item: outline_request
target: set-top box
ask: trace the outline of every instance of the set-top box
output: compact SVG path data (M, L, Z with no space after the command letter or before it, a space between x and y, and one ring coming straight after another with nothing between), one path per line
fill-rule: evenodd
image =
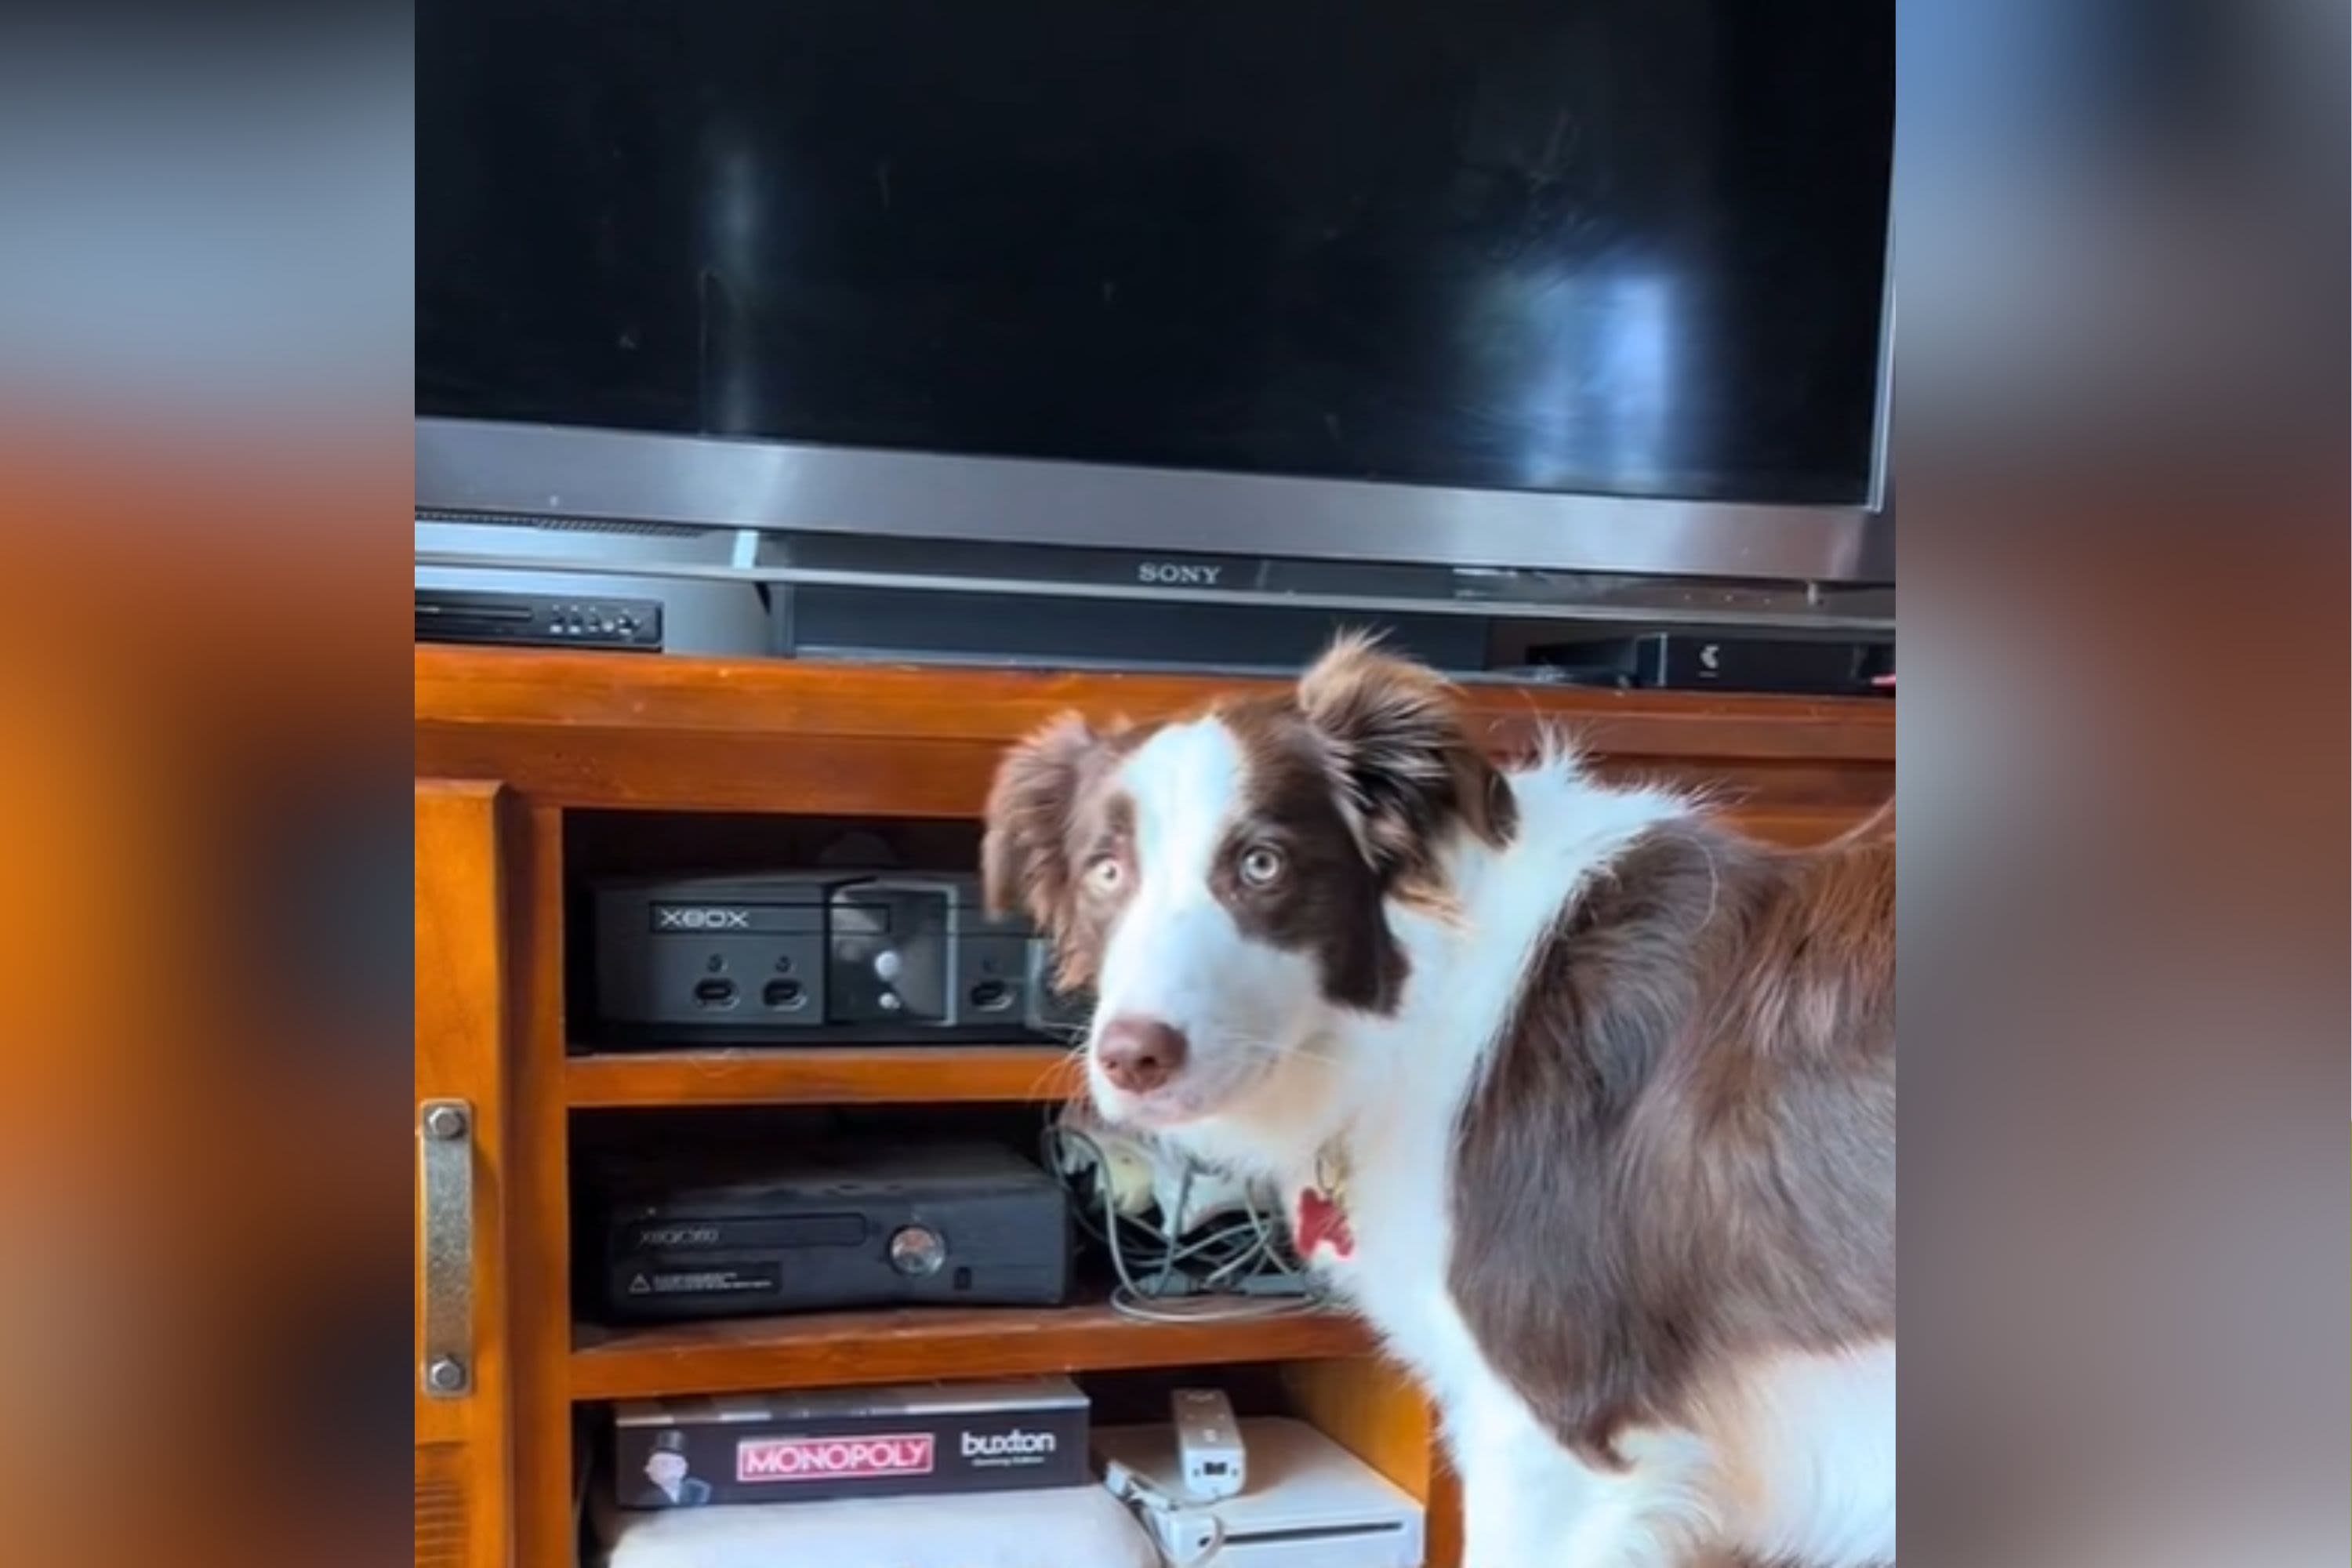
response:
M1053 990L1048 946L1025 921L988 916L975 878L905 872L830 870L767 875L605 882L594 889L596 1006L604 1031L653 1043L706 1040L782 1044L864 1039L1023 1040L1062 1034L1085 1020L1084 1005Z

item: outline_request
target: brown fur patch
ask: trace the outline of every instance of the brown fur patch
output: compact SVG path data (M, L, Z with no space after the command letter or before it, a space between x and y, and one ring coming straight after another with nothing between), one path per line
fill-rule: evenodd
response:
M1338 796L1364 852L1390 895L1444 907L1447 900L1437 857L1457 827L1497 847L1508 841L1516 827L1517 807L1503 776L1465 731L1452 688L1430 669L1381 654L1368 637L1344 637L1299 680L1295 707L1323 744Z
M1381 655L1363 638L1342 638L1286 695L1217 703L1190 717L1213 718L1231 728L1245 755L1244 801L1212 882L1247 934L1278 947L1316 953L1326 995L1341 1005L1378 1013L1393 1009L1406 970L1381 905L1390 897L1441 911L1451 908L1439 863L1445 846L1461 830L1499 846L1513 833L1517 813L1507 782L1464 731L1450 688L1428 669ZM1084 870L1097 857L1126 855L1132 873L1131 807L1116 784L1117 765L1161 726L1121 726L1099 734L1076 715L1064 715L1013 749L1000 766L988 804L982 851L983 888L992 909L1023 908L1055 943L1059 983L1076 988L1092 983L1109 931L1133 885L1108 896L1089 888ZM1234 871L1240 856L1257 841L1278 843L1291 873L1271 890L1247 888Z
M1301 718L1284 705L1256 705L1228 710L1220 716L1243 749L1245 769L1244 805L1212 873L1212 888L1245 935L1273 946L1316 956L1324 996L1336 1004L1369 1012L1391 1013L1400 999L1408 966L1385 919L1380 875L1365 858L1337 800L1319 742ZM1273 847L1285 859L1284 874L1269 887L1253 887L1239 873L1240 859L1252 847Z
M983 894L990 911L1002 914L1018 906L1055 945L1058 985L1074 990L1091 984L1108 927L1125 894L1112 900L1090 895L1081 879L1085 867L1098 855L1126 853L1131 872L1131 804L1110 785L1117 762L1150 736L1156 726L1123 726L1107 735L1098 734L1077 714L1065 714L1013 749L1000 764L986 808L982 856Z
M1657 827L1623 853L1565 911L1462 1119L1452 1198L1456 1234L1448 1285L1484 1352L1560 1440L1592 1463L1617 1463L1614 1438L1625 1426L1690 1420L1701 1385L1742 1356L1772 1348L1831 1350L1892 1333L1895 1304L1894 841L1874 833L1801 854L1768 850L1699 820Z

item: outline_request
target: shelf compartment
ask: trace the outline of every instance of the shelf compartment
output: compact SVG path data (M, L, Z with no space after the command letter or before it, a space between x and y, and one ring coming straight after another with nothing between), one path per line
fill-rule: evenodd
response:
M574 1056L564 1064L566 1101L573 1110L739 1105L810 1105L1050 1102L1066 1099L1079 1087L1079 1072L1068 1051L1054 1046L864 1046L700 1049Z
M583 1401L841 1386L961 1378L997 1378L1061 1373L1337 1358L1368 1354L1376 1348L1371 1331L1355 1317L1330 1311L1300 1312L1252 1320L1189 1323L1139 1322L1098 1301L1056 1308L904 1308L620 1328L578 1325L570 1363L572 1397Z

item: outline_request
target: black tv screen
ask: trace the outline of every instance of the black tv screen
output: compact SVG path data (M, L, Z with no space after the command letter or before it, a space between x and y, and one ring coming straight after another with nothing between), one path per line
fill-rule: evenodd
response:
M1870 491L1887 252L1895 6L1878 0L424 0L418 12L417 413L880 448L1504 489L1801 504L1859 504Z

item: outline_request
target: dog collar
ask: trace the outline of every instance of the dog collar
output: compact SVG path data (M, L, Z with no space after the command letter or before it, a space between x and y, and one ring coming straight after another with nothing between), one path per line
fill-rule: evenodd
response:
M1314 1180L1300 1190L1295 1236L1301 1258L1311 1261L1319 1249L1328 1247L1334 1258L1345 1259L1353 1254L1355 1244L1346 1210L1347 1164L1343 1151L1334 1142L1318 1153Z

